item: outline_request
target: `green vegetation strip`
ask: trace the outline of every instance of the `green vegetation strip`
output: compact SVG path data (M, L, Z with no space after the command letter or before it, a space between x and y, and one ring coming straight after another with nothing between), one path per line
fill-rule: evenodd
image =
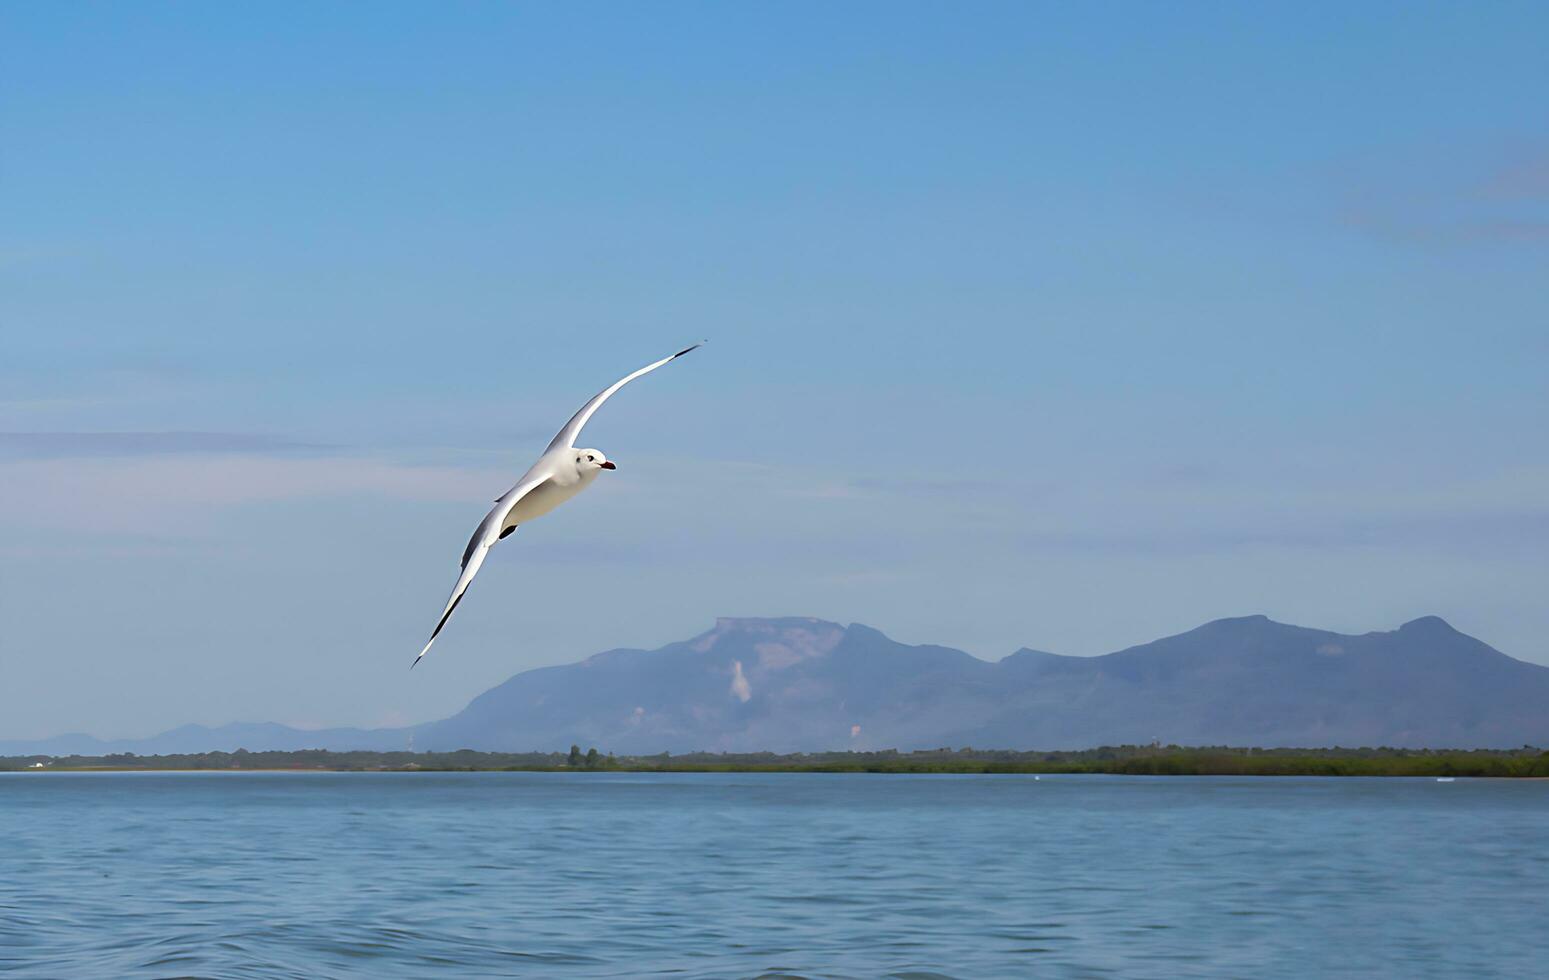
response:
M292 751L286 752L221 752L151 756L133 755L0 757L0 770L82 771L299 770L350 771L557 771L914 773L1196 775L1470 777L1549 778L1549 752L1530 746L1509 750L1444 750L1379 748L1283 749L1159 746L1119 746L1077 751L1027 752L944 748L911 752L892 751L779 754L770 753L616 756L573 748L566 753L495 753L466 750L445 753Z

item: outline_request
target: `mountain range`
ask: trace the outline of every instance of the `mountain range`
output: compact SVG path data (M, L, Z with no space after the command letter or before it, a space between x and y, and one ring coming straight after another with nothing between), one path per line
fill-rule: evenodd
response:
M573 664L524 671L479 696L453 717L408 728L302 730L276 724L188 725L146 739L109 741L76 734L35 741L0 741L0 754L97 755L312 748L401 750L411 742L416 750L552 751L576 744L624 754L951 747L1060 749L1147 742L1276 746L1512 747L1549 744L1549 668L1516 660L1430 616L1391 631L1347 635L1250 617L1216 620L1191 631L1102 656L1071 657L1025 649L992 663L948 647L901 645L873 628L805 618L722 619L707 633L654 650L616 649Z

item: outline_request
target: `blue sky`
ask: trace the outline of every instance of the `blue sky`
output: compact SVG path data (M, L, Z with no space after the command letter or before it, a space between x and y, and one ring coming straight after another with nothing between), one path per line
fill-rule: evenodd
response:
M814 614L997 658L1020 647L1097 654L1236 614L1362 633L1432 613L1520 658L1549 664L1549 398L1549 125L1543 5L885 5L10 5L0 24L0 735L145 734L187 721L386 725L441 717L516 670L695 635L719 615ZM439 611L470 529L574 409L613 378L701 336L713 343L623 392L586 431L622 467L586 495L501 545L421 670L405 670Z

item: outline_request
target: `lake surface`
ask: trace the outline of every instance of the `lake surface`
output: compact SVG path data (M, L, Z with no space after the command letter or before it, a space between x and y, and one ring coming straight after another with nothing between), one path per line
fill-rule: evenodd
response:
M1330 779L688 774L17 774L0 776L0 974L45 977L642 977L1070 977L1545 976L1549 959L1549 782Z

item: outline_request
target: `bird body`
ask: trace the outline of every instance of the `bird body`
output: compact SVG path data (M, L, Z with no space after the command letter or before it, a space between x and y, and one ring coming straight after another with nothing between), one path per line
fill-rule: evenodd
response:
M547 514L588 487L603 470L616 470L616 466L600 450L574 447L582 428L601 404L627 383L700 346L694 345L635 371L602 391L586 403L554 438L543 454L512 488L500 497L475 531L463 553L461 573L438 623L411 668L425 656L460 601L493 545L513 532L517 526Z
M548 477L528 491L508 500L509 493L498 500L496 505L505 504L505 514L501 524L503 529L513 528L548 513L590 486L600 473L603 467L582 467L577 460L572 460L569 451L544 455L533 469L549 473ZM581 452L601 456L595 449ZM526 476L533 475L531 469Z

